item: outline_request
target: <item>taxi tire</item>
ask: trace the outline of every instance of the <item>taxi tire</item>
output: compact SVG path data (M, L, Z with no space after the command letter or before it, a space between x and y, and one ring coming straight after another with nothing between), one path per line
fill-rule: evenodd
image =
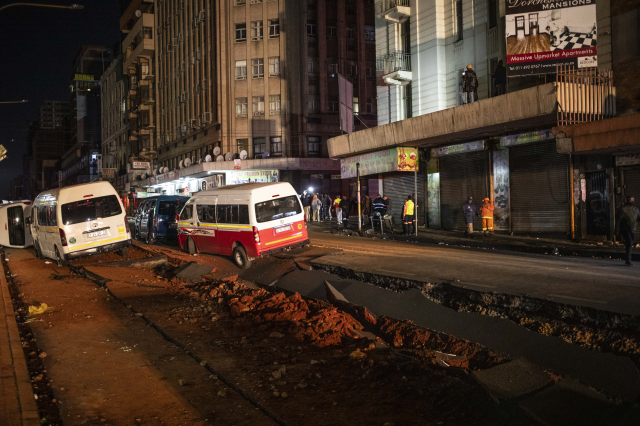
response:
M65 267L68 266L68 263L60 253L57 246L55 248L55 252L57 265L61 267Z
M194 255L198 253L197 247L194 240L192 238L188 238L186 243L186 247L188 252L190 255Z
M247 269L251 266L251 262L248 257L245 250L243 246L237 246L233 251L232 257L234 262L239 268L243 269Z
M125 247L120 249L116 253L122 257L126 257L129 252L130 248L129 247Z
M36 253L36 258L39 259L44 259L44 257L42 254L39 243L36 240L34 243L34 249Z

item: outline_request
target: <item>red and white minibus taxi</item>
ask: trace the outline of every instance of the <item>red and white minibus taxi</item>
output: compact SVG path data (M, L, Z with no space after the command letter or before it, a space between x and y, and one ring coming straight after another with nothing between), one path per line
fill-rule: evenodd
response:
M196 193L186 204L178 217L178 234L180 246L191 254L195 254L199 252L231 256L236 264L243 269L249 267L252 259L267 255L286 248L303 246L309 243L308 234L301 203L295 189L288 183L248 183L244 184L224 186Z

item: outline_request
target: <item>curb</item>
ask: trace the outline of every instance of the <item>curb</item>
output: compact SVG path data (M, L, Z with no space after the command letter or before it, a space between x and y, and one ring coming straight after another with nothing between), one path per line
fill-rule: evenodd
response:
M9 342L10 354L17 393L17 397L23 426L36 426L41 424L39 413L34 397L34 393L24 354L10 294L7 282L5 276L5 269L0 261L0 293L2 297L2 306L0 306L0 313L6 321L0 319L0 324L4 322L8 334Z

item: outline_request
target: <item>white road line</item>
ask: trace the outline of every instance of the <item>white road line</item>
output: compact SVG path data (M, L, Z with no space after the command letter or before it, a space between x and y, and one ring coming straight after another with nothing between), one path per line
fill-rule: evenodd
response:
M579 301L592 303L601 304L608 304L608 302L600 300L596 300L581 298L563 295L555 294L547 294L552 297L566 299Z

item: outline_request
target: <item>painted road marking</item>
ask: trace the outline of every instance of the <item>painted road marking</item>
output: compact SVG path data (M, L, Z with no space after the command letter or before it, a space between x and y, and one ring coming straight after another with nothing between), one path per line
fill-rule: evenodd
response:
M549 296L559 298L573 300L592 303L601 304L608 304L608 302L600 300L596 300L581 298L575 297L556 294L549 294Z

